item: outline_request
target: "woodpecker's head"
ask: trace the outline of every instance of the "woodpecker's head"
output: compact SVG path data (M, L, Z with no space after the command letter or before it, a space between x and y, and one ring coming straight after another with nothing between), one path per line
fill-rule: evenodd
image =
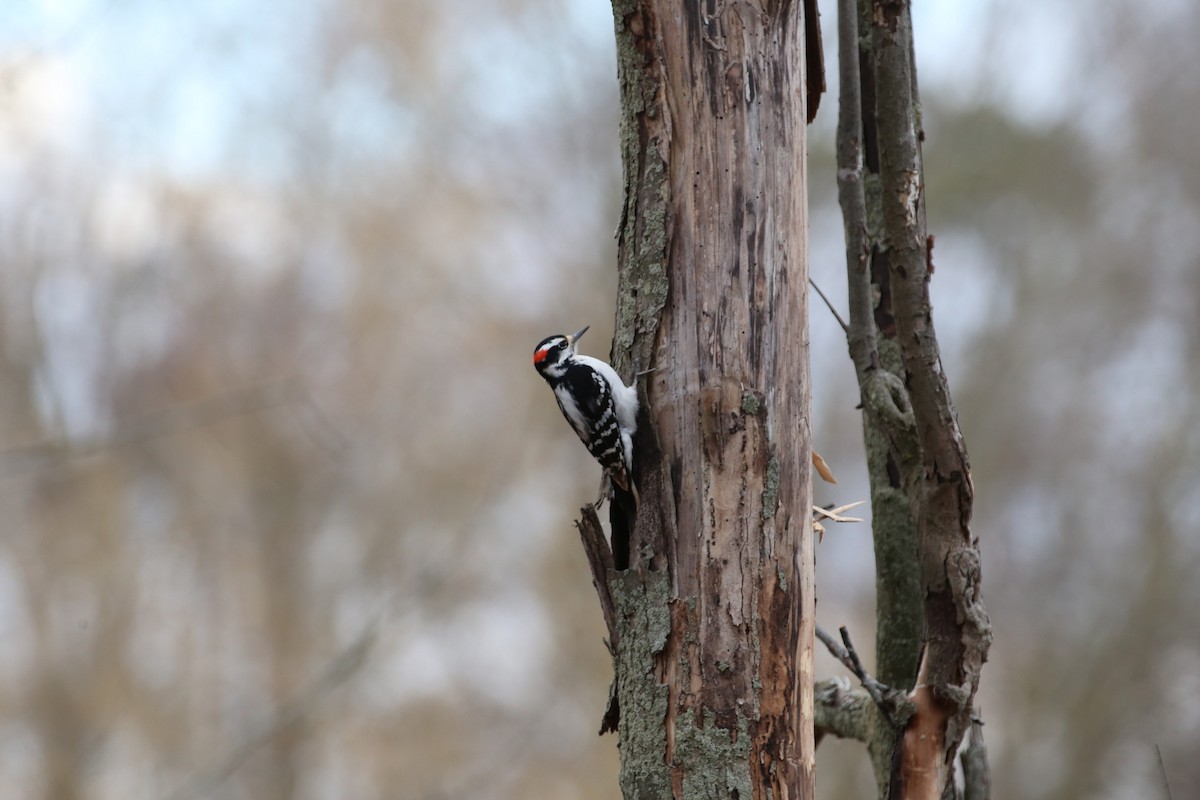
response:
M583 336L590 326L586 326L572 335L565 335L559 334L550 336L540 342L535 349L533 356L533 362L536 369L544 376L561 374L563 363L571 356L575 354L578 340Z

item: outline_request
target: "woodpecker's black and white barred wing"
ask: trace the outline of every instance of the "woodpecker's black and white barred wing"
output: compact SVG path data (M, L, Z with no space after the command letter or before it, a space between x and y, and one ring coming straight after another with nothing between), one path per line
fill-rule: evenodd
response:
M553 387L556 400L565 417L594 458L601 464L616 485L629 492L632 464L632 440L630 431L622 429L618 415L612 387L604 376L587 364L572 362L566 369L562 380Z

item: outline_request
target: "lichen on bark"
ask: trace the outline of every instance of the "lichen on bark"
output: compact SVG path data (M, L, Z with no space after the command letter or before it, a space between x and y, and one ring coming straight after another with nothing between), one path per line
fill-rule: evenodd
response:
M665 164L654 148L649 148L643 155L650 161L644 174L642 196L645 204L641 230L636 232L625 230L618 232L624 248L630 233L636 236L636 243L630 249L619 278L618 306L613 348L613 356L617 369L632 380L633 373L650 368L658 323L669 292L669 283L665 266L667 246L667 208L668 194ZM658 186L657 191L646 192L646 184Z
M647 19L650 11L634 0L613 0L618 76L622 99L619 138L623 169L623 206L616 234L620 248L617 309L612 358L615 368L627 379L651 366L659 318L668 296L669 286L666 265L668 242L668 212L670 197L667 166L661 150L665 148L667 132L661 112L661 90L653 71L643 68L647 58L653 58L653 43L647 35Z
M763 508L761 514L764 519L769 519L775 515L777 509L781 466L778 458L773 454L767 464L762 497Z
M621 764L620 783L624 797L670 800L672 793L670 774L663 757L666 747L666 733L663 724L668 708L668 687L661 682L652 669L666 645L671 628L668 602L670 594L669 578L663 573L629 570L613 574L609 584L617 610L617 628L620 638L615 657L619 701L622 712L620 727Z
M677 755L693 767L684 774L682 781L683 797L692 800L743 798L749 800L754 796L748 763L751 747L748 721L742 713L738 715L735 729L727 729L714 724L709 720L703 725L690 713L676 720L675 740Z

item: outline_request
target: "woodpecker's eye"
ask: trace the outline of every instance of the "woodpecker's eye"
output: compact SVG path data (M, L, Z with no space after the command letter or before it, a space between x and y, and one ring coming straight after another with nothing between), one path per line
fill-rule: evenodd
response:
M534 352L533 359L534 365L549 364L556 364L567 355L570 348L569 339L560 335L548 337L540 342Z

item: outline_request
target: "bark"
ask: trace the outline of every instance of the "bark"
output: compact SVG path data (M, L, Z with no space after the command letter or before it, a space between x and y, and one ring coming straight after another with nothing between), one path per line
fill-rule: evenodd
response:
M641 502L635 521L613 513L613 552L629 554L606 567L593 516L580 522L597 577L607 572L607 585L620 717L621 787L625 798L812 798L812 684L813 560L810 518L810 390L808 366L805 165L805 20L802 3L714 3L614 0L622 106L621 147L625 173L625 203L618 231L620 280L613 363L627 380L642 370L655 369L642 386L643 412L634 449Z
M980 597L981 571L978 544L970 529L973 490L967 453L941 362L929 298L932 246L925 227L924 192L910 9L907 2L874 0L871 35L877 78L876 109L880 153L881 201L887 248L890 254L891 294L913 413L922 452L921 481L909 491L916 517L923 595L925 654L914 699L919 712L905 734L903 763L899 777L904 797L939 798L953 780L955 754L970 723L972 703L991 639L990 623Z
M920 452L912 412L904 385L905 376L890 301L889 254L885 246L879 201L879 167L874 105L875 71L868 48L861 52L858 20L862 5L854 0L839 0L840 69L843 85L839 101L838 156L839 199L845 218L850 319L848 341L859 382L871 493L876 570L877 616L876 647L879 680L898 689L911 689L915 683L921 636L921 603L916 528L908 493L918 479Z
M866 742L870 735L871 709L875 702L864 690L852 690L848 681L843 678L819 680L814 689L814 722L818 739L828 734L841 738L848 738Z
M840 84L838 147L839 196L846 224L850 311L848 342L860 383L874 516L873 528L877 567L877 658L882 682L912 691L914 713L902 730L878 724L878 711L865 705L867 741L882 798L938 798L953 793L954 758L971 718L972 703L990 641L990 624L979 595L980 567L978 544L970 530L973 491L967 454L941 363L927 290L932 269L932 241L926 234L918 104L909 4L899 0L839 0Z
M875 118L875 71L869 39L859 37L860 19L868 25L869 0L839 0L838 17L840 90L837 153L839 199L845 224L849 306L848 345L859 383L872 512L872 534L876 567L876 663L880 681L899 690L911 690L916 683L923 619L916 525L909 493L919 480L920 451L891 309L889 261L879 204L879 164ZM864 704L866 740L880 797L885 796L891 782L898 731L884 722L876 708Z

